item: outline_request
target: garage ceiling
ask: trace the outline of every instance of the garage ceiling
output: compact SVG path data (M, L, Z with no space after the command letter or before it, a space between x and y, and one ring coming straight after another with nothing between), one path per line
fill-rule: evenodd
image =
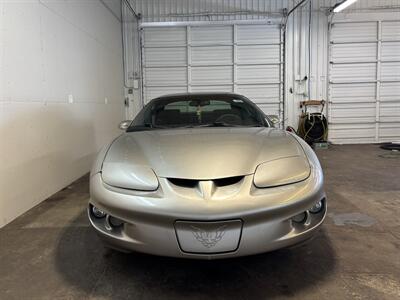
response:
M267 114L282 115L283 109L282 84L282 41L280 25L255 24L230 24L226 25L215 25L147 27L142 28L142 49L144 81L144 98L146 103L157 96L170 93L212 91L235 92L248 96Z

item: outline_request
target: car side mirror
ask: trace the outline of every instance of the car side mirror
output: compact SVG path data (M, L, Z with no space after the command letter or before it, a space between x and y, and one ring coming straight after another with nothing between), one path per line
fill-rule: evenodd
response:
M281 121L279 117L280 116L274 115L267 115L267 116L269 120L270 121L271 121L273 125L277 125L277 124L281 123Z
M130 125L132 121L133 120L126 120L122 121L119 125L119 129L124 130L126 130Z

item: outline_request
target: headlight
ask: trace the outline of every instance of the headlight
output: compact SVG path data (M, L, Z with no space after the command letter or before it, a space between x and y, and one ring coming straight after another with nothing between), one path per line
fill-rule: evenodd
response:
M290 157L278 159L261 164L257 168L254 177L254 182L255 186L260 188L271 187L289 184L294 183L305 180L309 176L310 172L310 167L306 157L296 156L294 157Z
M117 162L104 162L102 169L102 178L105 183L111 186L128 189L147 191L153 191L157 189L159 184L156 176L151 168L145 166L135 165L130 164L126 162L121 163Z

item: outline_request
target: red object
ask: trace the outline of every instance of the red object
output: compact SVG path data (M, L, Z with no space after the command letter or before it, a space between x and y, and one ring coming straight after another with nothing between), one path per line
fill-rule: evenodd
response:
M295 129L293 127L289 126L286 127L286 131L287 131L291 132L296 133Z

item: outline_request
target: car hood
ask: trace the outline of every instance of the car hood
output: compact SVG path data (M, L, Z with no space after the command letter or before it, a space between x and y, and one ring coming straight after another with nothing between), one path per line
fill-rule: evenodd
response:
M275 160L280 158L298 156L305 156L303 149L297 141L289 134L284 131L273 128L206 128L155 130L125 133L115 140L109 149L102 166L109 164L123 166L133 166L137 168L149 167L160 177L205 180L246 175L254 173L258 165L264 162Z

